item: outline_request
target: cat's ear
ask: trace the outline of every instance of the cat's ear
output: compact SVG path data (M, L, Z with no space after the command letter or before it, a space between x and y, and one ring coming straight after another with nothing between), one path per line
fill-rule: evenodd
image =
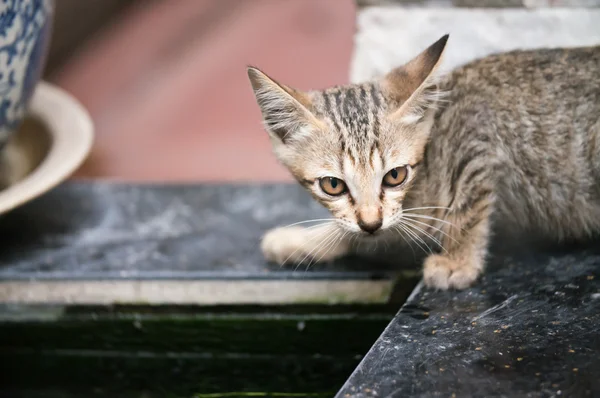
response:
M266 129L273 136L286 143L301 136L307 132L307 128L319 125L319 122L312 112L312 102L309 95L277 82L255 67L248 67L248 75L258 104L261 110Z
M395 109L392 113L392 117L398 118L405 123L410 124L419 122L423 117L428 109L432 108L440 97L440 93L435 83L435 72L441 62L442 57L449 35L444 35L420 54L404 65L393 70L383 78L382 85L384 93L390 103Z

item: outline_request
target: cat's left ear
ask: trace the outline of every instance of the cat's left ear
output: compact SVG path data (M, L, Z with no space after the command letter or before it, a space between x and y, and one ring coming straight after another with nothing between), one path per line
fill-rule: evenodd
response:
M320 122L314 115L312 111L313 106L309 95L277 82L255 67L248 67L248 75L258 104L261 110L266 129L273 138L280 141L285 144L292 140L298 139L307 132L310 127L319 126Z
M398 119L407 124L418 123L439 98L440 93L434 81L435 72L441 62L442 57L449 35L446 34L406 64L393 70L385 76L381 82L384 94L394 109L391 116Z

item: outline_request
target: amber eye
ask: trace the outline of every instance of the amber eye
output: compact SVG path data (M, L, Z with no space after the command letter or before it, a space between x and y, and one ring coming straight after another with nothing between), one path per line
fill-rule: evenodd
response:
M408 170L406 166L400 166L402 167L397 167L391 170L384 176L383 181L383 185L390 187L394 187L398 186L403 183L406 179L408 174Z
M346 192L346 184L341 180L337 178L333 177L324 177L319 180L319 184L322 190L329 195L336 196L340 195Z

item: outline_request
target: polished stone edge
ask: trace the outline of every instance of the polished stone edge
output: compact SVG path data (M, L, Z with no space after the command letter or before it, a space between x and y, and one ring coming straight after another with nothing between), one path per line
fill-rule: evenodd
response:
M159 281L182 280L232 281L241 280L263 280L267 281L276 280L280 281L291 280L374 280L388 280L401 278L413 279L418 277L418 271L407 270L398 272L376 271L310 272L300 271L280 271L274 272L270 271L263 274L253 272L231 271L227 272L209 271L173 271L89 272L80 273L70 272L63 272L41 273L35 271L27 272L0 272L0 283L7 282L30 281L69 281L75 283L89 281L144 281L148 280Z
M269 304L382 304L388 302L394 286L394 280L380 280L376 281L362 280L287 280L240 280L236 281L212 280L115 280L111 281L81 281L77 282L63 281L18 281L0 282L0 302L4 304L54 304L87 305L140 304L192 305Z
M444 392L453 391L459 396L557 396L564 392L578 392L568 396L598 396L600 386L596 376L600 367L600 340L595 338L600 314L600 242L593 240L588 244L546 252L530 252L517 255L494 255L488 271L477 285L463 291L442 292L424 288L423 281L418 284L336 396L340 398L394 397L431 396L443 396Z

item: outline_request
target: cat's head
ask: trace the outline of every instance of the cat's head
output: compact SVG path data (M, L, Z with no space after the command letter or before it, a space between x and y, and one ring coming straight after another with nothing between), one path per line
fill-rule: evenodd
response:
M248 68L248 74L277 158L287 167L295 178L320 202L328 208L342 227L351 232L367 235L388 229L396 224L401 213L403 200L418 176L419 167L433 122L433 109L439 93L433 77L448 39L445 35L411 61L374 81L317 91L302 92L275 81L256 68Z

